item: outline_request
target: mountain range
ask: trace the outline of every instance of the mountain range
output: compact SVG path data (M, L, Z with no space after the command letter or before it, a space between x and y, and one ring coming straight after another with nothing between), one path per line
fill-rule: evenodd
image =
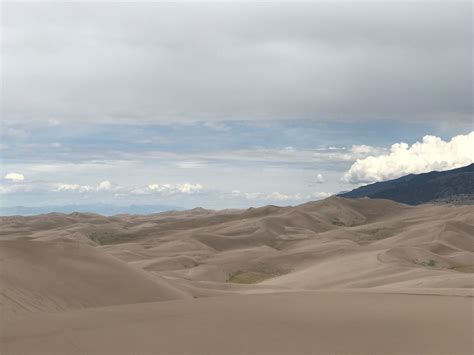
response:
M122 206L109 204L98 203L94 204L80 204L40 206L11 206L13 207L0 206L0 216L8 216L21 215L26 216L50 213L54 212L63 213L83 212L84 213L94 213L106 216L121 214L149 214L175 210L182 210L182 208L176 206L160 205L128 205Z
M420 174L410 174L393 180L378 182L357 188L349 192L341 193L340 196L348 198L357 198L366 197L380 199L386 199L410 205L417 205L430 202L441 202L470 204L474 203L474 163L464 167L445 171L436 171Z

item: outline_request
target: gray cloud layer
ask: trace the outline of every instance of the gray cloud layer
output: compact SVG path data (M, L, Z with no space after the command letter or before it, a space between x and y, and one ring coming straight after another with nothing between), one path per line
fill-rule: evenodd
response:
M469 122L472 116L472 20L471 3L392 2L312 3L234 4L88 3L4 4L3 11L2 69L3 73L3 117L7 120L88 120L99 122L123 120L168 122L175 119L214 120L239 119L391 119L437 121L448 119Z

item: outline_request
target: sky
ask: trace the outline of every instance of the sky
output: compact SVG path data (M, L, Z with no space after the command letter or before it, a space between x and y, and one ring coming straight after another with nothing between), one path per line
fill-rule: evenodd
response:
M372 182L391 179L410 173L452 169L474 162L474 130L472 104L472 2L397 1L299 2L196 2L168 3L152 1L118 2L71 1L59 2L1 2L1 164L0 199L3 206L37 206L100 203L116 205L155 204L193 208L239 208L271 204L291 205L324 198Z

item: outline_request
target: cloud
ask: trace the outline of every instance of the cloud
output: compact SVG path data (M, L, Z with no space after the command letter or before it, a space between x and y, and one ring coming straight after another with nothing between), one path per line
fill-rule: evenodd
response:
M316 183L321 184L325 182L325 180L322 174L317 174L316 177Z
M149 195L154 193L158 193L164 196L169 196L181 194L188 195L205 192L204 186L200 184L185 183L167 184L152 184L144 186L134 185L122 186L106 180L102 181L96 185L74 183L54 182L38 181L28 184L19 184L17 180L11 180L0 186L0 193L31 192L44 192L93 194L112 195L116 193L123 195Z
M61 121L56 119L49 119L48 122L48 126L55 127L61 125Z
M4 179L8 180L17 181L23 181L25 178L23 174L16 173L12 172L13 173L7 173L4 177Z
M233 190L230 195L230 196L234 198L239 197L243 197L248 200L252 201L275 202L279 202L290 201L300 203L306 201L318 199L326 198L332 195L332 194L325 192L315 192L310 194L304 195L300 193L288 194L283 193L276 191L270 193L256 192L242 192L239 190Z
M7 2L3 5L2 40L3 93L2 118L11 122L36 119L49 125L53 117L60 117L62 126L69 121L110 122L200 120L204 121L286 119L342 119L346 120L400 118L410 122L414 120L438 121L446 117L469 123L472 113L471 69L472 65L471 2L381 2L369 1L280 3L240 3L178 4L158 2L123 3L77 2L42 2Z
M348 147L334 147L311 149L299 149L292 147L287 147L280 149L268 149L262 148L233 150L194 154L187 154L188 158L195 158L200 160L188 165L191 167L198 167L205 165L206 161L220 161L274 163L293 163L338 162L350 162L376 153L380 154L385 151L383 148L364 145ZM175 164L181 168L189 166L179 162ZM158 156L161 152L151 152L149 155ZM183 158L178 155L174 155L173 159Z
M201 168L206 166L206 162L204 161L180 161L175 163L176 166L182 169L188 169Z
M54 187L53 191L60 192L87 192L92 191L95 189L94 188L88 185L71 184L65 183L59 183Z
M309 200L314 199L322 199L327 198L333 195L332 193L324 192L315 192L305 197Z
M12 127L7 127L4 134L7 136L14 138L18 140L24 140L30 137L30 133L24 129Z
M474 131L468 134L455 136L449 141L445 141L438 137L429 135L424 136L422 142L417 142L410 146L405 143L397 143L392 145L389 154L369 157L357 160L345 174L343 180L354 184L361 183L368 183L393 179L405 175L412 173L422 173L437 170L439 171L452 169L464 166L474 162Z
M148 185L148 189L153 192L161 193L166 195L181 194L194 194L202 191L205 188L200 184L183 183L181 184L161 184L155 183L157 184L152 184Z
M5 184L0 185L0 194L12 194L30 192L34 190L34 186L30 184L24 184L12 183L14 184L10 184L4 185Z
M26 184L22 182L4 180L3 184L0 184L0 193L5 198L25 198L30 195L32 199L46 196L49 201L67 201L71 199L71 193L81 200L94 201L109 201L115 204L118 200L127 201L134 201L142 203L149 203L155 201L158 196L162 200L170 199L177 203L183 203L190 207L188 203L192 200L201 204L205 201L212 201L212 207L218 201L227 201L220 207L228 207L230 199L233 206L251 206L271 204L297 204L312 200L316 200L328 197L331 193L323 192L309 192L304 190L285 193L276 190L269 192L244 192L240 190L227 190L222 187L207 188L203 184L186 182L182 183L156 183L145 185L119 185L108 180L104 180L96 184L86 184L67 182L56 182L40 180L34 180Z
M233 190L230 194L230 198L243 198L247 200L254 201L279 201L300 200L302 195L298 194L293 194L295 195L281 193L276 191L270 193L256 192L243 192L239 190ZM223 196L228 196L224 192Z
M109 181L108 180L100 182L98 186L98 190L103 190L107 191L112 189L112 183Z
M370 146L368 145L353 145L350 150L353 154L365 155L374 154L381 154L383 150L383 148Z
M52 183L52 191L59 192L78 192L82 193L89 192L107 192L124 190L125 188L118 185L114 184L107 180L101 182L95 186L88 185L84 185L73 183L74 184L66 183Z
M282 201L297 200L301 200L301 195L299 194L289 195L274 191L276 192L266 193L255 192L247 193L242 194L244 195L246 199L251 200L273 201Z

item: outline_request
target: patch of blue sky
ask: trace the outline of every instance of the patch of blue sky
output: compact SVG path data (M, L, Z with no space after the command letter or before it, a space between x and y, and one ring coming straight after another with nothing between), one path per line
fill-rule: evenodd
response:
M19 139L13 136L4 135L3 140L7 144L25 142L47 146L56 143L73 150L77 148L84 154L100 150L105 151L137 152L154 149L165 152L186 153L225 151L248 149L283 149L288 146L297 149L314 149L326 147L349 147L355 144L361 144L377 146L388 146L395 142L403 141L410 144L418 140L427 133L448 138L452 133L446 134L430 124L416 123L401 124L394 121L341 122L337 121L317 122L309 120L294 120L290 121L276 121L254 124L249 121L226 121L217 126L203 122L184 124L136 124L79 125L81 124L36 127L27 138Z

